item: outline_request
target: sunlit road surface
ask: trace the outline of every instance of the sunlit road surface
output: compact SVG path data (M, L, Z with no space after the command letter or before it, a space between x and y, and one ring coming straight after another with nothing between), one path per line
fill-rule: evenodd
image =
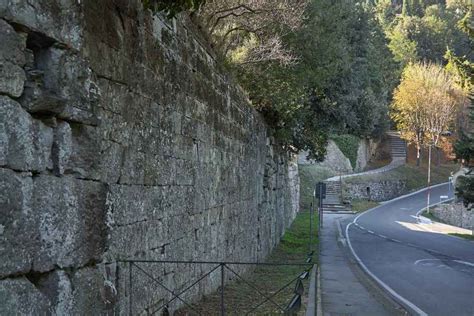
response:
M362 266L380 285L414 314L451 316L474 315L474 242L447 235L451 228L446 225L438 225L416 217L417 212L426 206L426 190L382 205L359 216L352 222L346 223L346 236L351 250ZM441 195L448 195L448 184L431 188L431 203L438 202Z

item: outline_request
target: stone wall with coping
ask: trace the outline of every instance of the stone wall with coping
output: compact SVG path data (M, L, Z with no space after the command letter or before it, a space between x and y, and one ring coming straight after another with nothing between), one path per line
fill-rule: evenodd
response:
M469 210L461 203L452 203L450 204L441 204L435 207L432 211L435 216L440 219L444 222L451 225L467 229L474 230L474 210Z
M360 139L358 148L357 152L357 156L356 165L353 172L360 172L364 171L370 160L374 158L378 150L379 144L380 146L380 141L372 139Z
M307 158L309 152L301 152L298 156L298 163L304 165L315 164L315 165L327 168L335 172L335 173L348 174L355 172L359 172L363 171L371 159L373 159L379 150L380 141L372 139L360 139L358 145L356 165L354 169L350 161L339 148L335 142L329 139L326 149L326 153L324 161L320 162L316 162L313 160Z
M352 173L353 169L350 161L339 148L333 140L329 140L326 149L326 154L323 162L316 162L313 160L307 158L309 152L303 152L299 153L298 158L298 163L304 165L313 164L330 169L336 173L346 174L348 173Z
M187 20L167 21L142 10L140 0L94 0L11 1L0 1L0 222L0 314L122 314L128 311L128 267L118 259L261 261L267 256L298 212L299 187L297 165L272 139L263 120L250 105L244 93L219 66L214 55L194 24ZM171 289L182 289L204 271L205 267L169 265L145 267ZM149 278L135 271L133 289L135 301L132 311L137 312L171 295L153 285ZM210 277L182 297L193 301L216 289L219 277Z

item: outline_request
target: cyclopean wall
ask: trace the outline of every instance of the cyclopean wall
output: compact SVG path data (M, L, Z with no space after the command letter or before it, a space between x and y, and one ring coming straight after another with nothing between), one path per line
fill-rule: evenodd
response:
M262 118L250 106L243 91L220 69L213 54L194 25L184 18L170 22L142 10L140 1L116 0L69 0L35 1L0 1L0 272L0 314L122 314L128 312L128 266L119 259L261 261L268 255L296 214L299 195L297 165L288 154L275 145ZM171 266L150 268L152 273L170 288L181 289L203 271L193 266ZM134 275L134 313L168 296L143 275ZM202 282L184 297L188 299L197 299L215 289L219 280L215 276Z

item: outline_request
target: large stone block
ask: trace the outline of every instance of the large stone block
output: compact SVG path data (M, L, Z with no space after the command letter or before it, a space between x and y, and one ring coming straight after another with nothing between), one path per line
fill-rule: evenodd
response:
M64 161L63 169L69 173L72 173L81 178L84 178L98 180L100 177L100 166L101 156L99 155L101 147L100 146L100 130L96 127L79 124L70 124L71 132L69 139L69 135L65 135L64 141L71 141L69 145L65 142L64 142L65 150L71 150L68 161ZM69 130L65 133L69 134Z
M28 112L33 113L38 112L42 113L57 114L63 112L66 106L66 100L62 98L58 95L58 92L45 86L44 77L44 71L33 68L34 69L28 69L27 74L27 80L25 84L23 96L19 100L22 105Z
M50 313L50 304L48 300L28 279L21 277L22 278L0 280L0 315L46 315Z
M36 232L36 223L32 205L33 187L33 181L30 174L26 173L18 173L4 168L0 168L0 259L0 277L12 274L23 273L28 272L31 268L33 260L39 247L38 236Z
M22 94L26 77L23 69L19 66L7 61L0 61L0 93L9 95L13 97L18 97Z
M71 54L68 50L59 49L51 47L40 54L37 59L38 68L44 71L44 77L45 87L56 92L58 96L66 101L66 108L61 112L59 116L71 120L94 125L98 123L97 119L94 113L94 107L99 97L100 93L92 79L92 73L88 65L82 58L75 54Z
M80 49L82 41L82 31L81 22L82 12L81 7L82 3L74 0L54 0L45 2L43 1L35 1L32 5L32 2L27 0L5 0L0 2L0 16L7 20L23 26L26 28L47 34L47 35L60 41L77 50Z
M67 122L58 122L58 123L54 131L53 156L53 160L54 170L56 174L63 174L68 165L70 157L73 151L72 144L72 132L70 126Z
M34 171L41 171L52 168L51 151L53 140L53 133L52 129L41 122L32 118L27 112L23 110L19 104L6 96L0 96L0 165L7 166L15 170Z
M4 20L0 19L0 43L3 43L0 47L0 60L8 61L16 65L23 66L25 63L25 59L24 50L26 47L26 38L25 34L20 34L15 31L13 27Z
M105 247L107 232L105 213L106 187L101 183L76 179L69 177L39 176L34 178L34 195L33 207L37 218L38 232L40 240L40 247L35 255L35 260L33 268L36 271L47 271L55 266L64 267L82 266L92 261L100 260Z
M51 311L53 315L71 315L73 310L74 305L72 292L73 292L72 284L68 275L64 270L55 270L42 276L37 281L37 287L49 300L51 307Z
M73 274L71 278L71 282L73 289L72 295L73 305L71 315L115 315L118 313L113 313L113 306L117 298L117 290L113 281L107 278L109 274L104 271L104 265L99 265L92 267L87 267L80 269Z

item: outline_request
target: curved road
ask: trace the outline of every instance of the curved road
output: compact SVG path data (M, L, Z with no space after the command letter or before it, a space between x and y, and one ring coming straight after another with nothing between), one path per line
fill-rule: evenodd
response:
M416 217L417 212L426 207L426 190L388 202L378 207L361 214L346 226L346 236L349 245L354 255L364 269L384 288L397 300L414 313L422 315L447 315L451 316L474 315L474 242L435 232L430 223L421 223ZM448 185L444 184L430 189L433 202L439 200L439 195L447 195Z

